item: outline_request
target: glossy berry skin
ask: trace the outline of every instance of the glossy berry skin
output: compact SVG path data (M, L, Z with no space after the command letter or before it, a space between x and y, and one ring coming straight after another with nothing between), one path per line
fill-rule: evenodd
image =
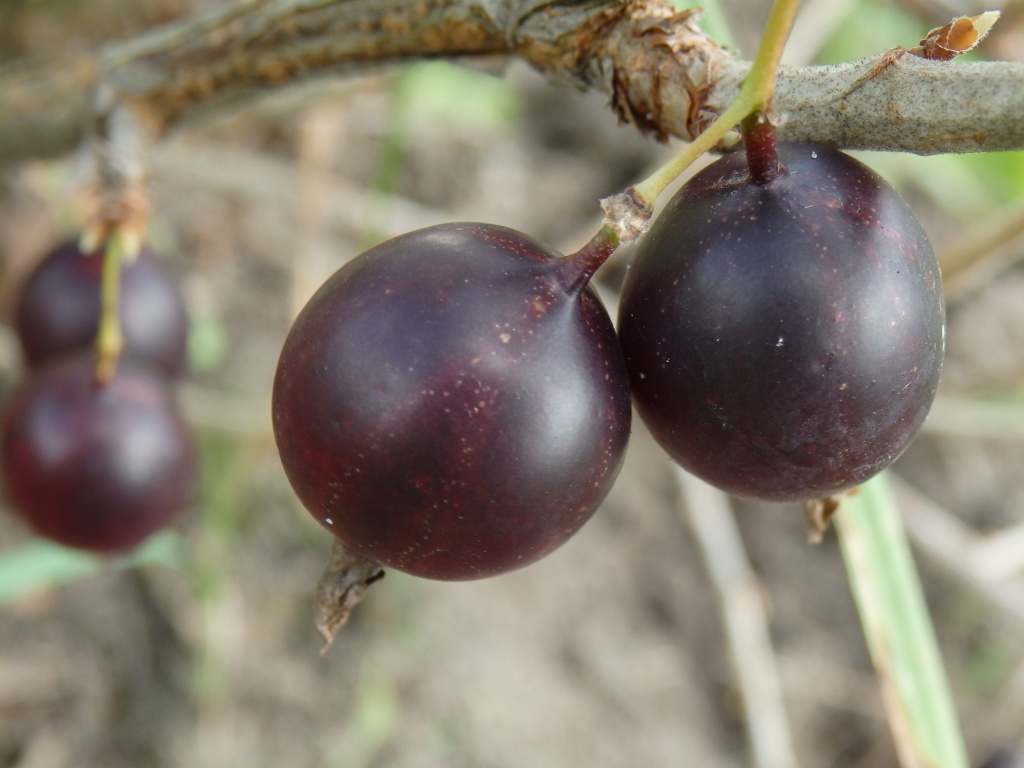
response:
M96 382L94 356L68 358L41 369L21 384L4 406L0 444L4 485L9 505L41 535L68 546L103 553L119 552L132 548L150 534L170 524L194 498L197 474L195 453L189 432L166 381L150 369L121 362L115 376L103 386Z
M623 288L618 327L637 409L657 440L678 463L712 484L738 495L771 500L805 500L834 494L866 480L894 461L913 439L928 411L938 384L944 348L944 309L939 270L925 234L906 203L883 179L849 156L828 148L805 145L779 145L779 157L787 171L765 185L751 183L743 153L726 156L697 175L670 202L639 247Z
M100 283L103 255L102 250L83 255L73 241L59 246L43 259L29 276L22 289L14 320L15 327L28 366L35 368L60 357L90 348L96 338L100 314ZM172 377L182 376L186 367L187 317L179 290L169 275L163 271L150 250L144 248L137 259L123 266L120 299L122 329L125 339L125 356L154 366Z
M382 565L427 578L458 580L494 575L531 563L558 547L583 525L607 493L619 469L629 434L630 406L626 373L610 319L591 289L573 283L574 265L518 232L484 224L448 224L390 239L350 262L325 283L297 318L284 344L273 390L273 425L282 462L293 488L309 512L351 550Z

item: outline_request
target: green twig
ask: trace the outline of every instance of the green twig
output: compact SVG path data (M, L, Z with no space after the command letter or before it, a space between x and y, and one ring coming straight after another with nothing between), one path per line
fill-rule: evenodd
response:
M851 587L858 609L868 646L881 685L891 730L903 768L967 768L966 752L925 599L896 504L883 474L862 485L857 495L844 499L835 521Z
M612 228L623 242L629 242L642 235L652 214L656 200L673 181L700 156L714 148L739 124L752 113L767 110L773 97L778 65L801 0L775 0L765 27L758 52L736 98L719 117L679 153L645 180L631 187L625 192L602 201L606 225Z
M777 69L801 0L775 0L763 33L759 49L737 97L723 113L699 136L674 158L644 181L635 186L637 196L646 203L652 206L659 195L691 164L701 155L711 149L751 113L764 110L769 104L774 93Z
M120 297L121 275L124 250L122 240L115 234L108 239L105 247L101 273L99 326L95 344L98 359L96 373L99 382L107 382L114 376L118 360L124 348L124 340L120 318Z

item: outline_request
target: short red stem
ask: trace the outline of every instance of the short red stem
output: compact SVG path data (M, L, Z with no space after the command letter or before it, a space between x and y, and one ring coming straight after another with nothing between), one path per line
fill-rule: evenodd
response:
M561 283L568 293L579 292L590 280L599 267L603 265L619 245L619 238L609 226L605 225L598 232L586 245L578 251L565 257L559 264L558 273Z
M779 161L777 150L777 134L775 126L761 112L754 112L742 122L742 130L749 171L752 183L764 185L772 182L785 170Z

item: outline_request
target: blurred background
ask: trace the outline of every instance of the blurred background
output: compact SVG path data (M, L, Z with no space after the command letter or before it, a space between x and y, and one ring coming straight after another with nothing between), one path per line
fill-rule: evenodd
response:
M203 496L174 531L158 534L131 557L108 562L39 541L6 509L0 513L0 768L127 767L451 768L697 766L752 766L719 597L705 563L736 554L733 542L695 531L676 473L637 421L626 465L602 510L567 546L522 572L475 583L428 583L393 573L376 586L324 657L310 617L314 586L329 552L329 536L300 509L280 469L270 428L269 395L277 355L292 318L318 285L345 261L388 236L445 220L480 220L517 228L565 252L577 250L599 228L598 200L646 176L673 150L618 124L602 97L560 89L519 63L485 61L462 68L438 61L271 94L256 106L192 124L161 143L152 155L153 244L182 283L192 318L191 375L180 393L202 450ZM966 156L861 155L904 194L921 217L943 265L949 301L948 357L940 394L925 430L893 470L974 766L1003 750L1000 766L1011 766L1024 737L1024 240L1024 152ZM834 535L810 547L799 506L733 502L737 525L768 622L795 761L804 767L884 767L898 764ZM1024 4L941 0L806 0L786 58L793 63L827 63L870 56L897 45L909 46L954 16L1001 8L1004 17L972 58L1024 59ZM0 170L0 398L24 373L9 323L16 290L25 274L58 238L74 236L81 221L66 193L76 165L72 158L20 163ZM0 65L81 49L222 4L216 0L5 0L0 6ZM754 53L767 2L710 3L705 25L748 58ZM611 304L629 254L625 248L599 274Z

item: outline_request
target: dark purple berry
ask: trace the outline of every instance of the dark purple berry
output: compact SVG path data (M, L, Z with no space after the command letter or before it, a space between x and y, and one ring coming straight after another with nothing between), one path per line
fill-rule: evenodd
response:
M3 409L0 452L6 496L12 508L42 536L72 547L101 552L129 550L153 532L170 524L195 496L197 470L193 444L167 383L150 369L122 362L113 378L105 384L97 384L95 357L87 355L62 360L35 373L14 392Z
M29 276L23 286L15 316L15 327L27 362L33 369L58 358L89 348L96 338L100 314L100 281L103 257L102 249L90 254L82 254L74 241L61 245L43 259ZM183 375L186 365L187 319L182 299L177 286L148 249L144 248L136 259L123 265L120 298L120 314L125 342L125 357L152 365L173 377Z
M586 282L596 265L556 254L514 230L482 224L451 224L421 230L384 242L343 267L311 299L289 333L280 358L273 393L273 426L286 475L308 511L351 550L380 564L425 577L456 580L493 575L531 563L558 547L585 523L608 492L620 466L629 434L630 406L626 373L610 319Z
M637 409L657 440L679 464L716 486L736 494L774 500L809 499L834 494L866 480L897 459L918 432L937 390L944 348L944 308L939 270L927 238L907 204L883 179L849 156L823 146L779 145L780 172L762 162L771 171L754 184L743 152L726 156L697 175L671 200L639 247L623 288L618 327Z

